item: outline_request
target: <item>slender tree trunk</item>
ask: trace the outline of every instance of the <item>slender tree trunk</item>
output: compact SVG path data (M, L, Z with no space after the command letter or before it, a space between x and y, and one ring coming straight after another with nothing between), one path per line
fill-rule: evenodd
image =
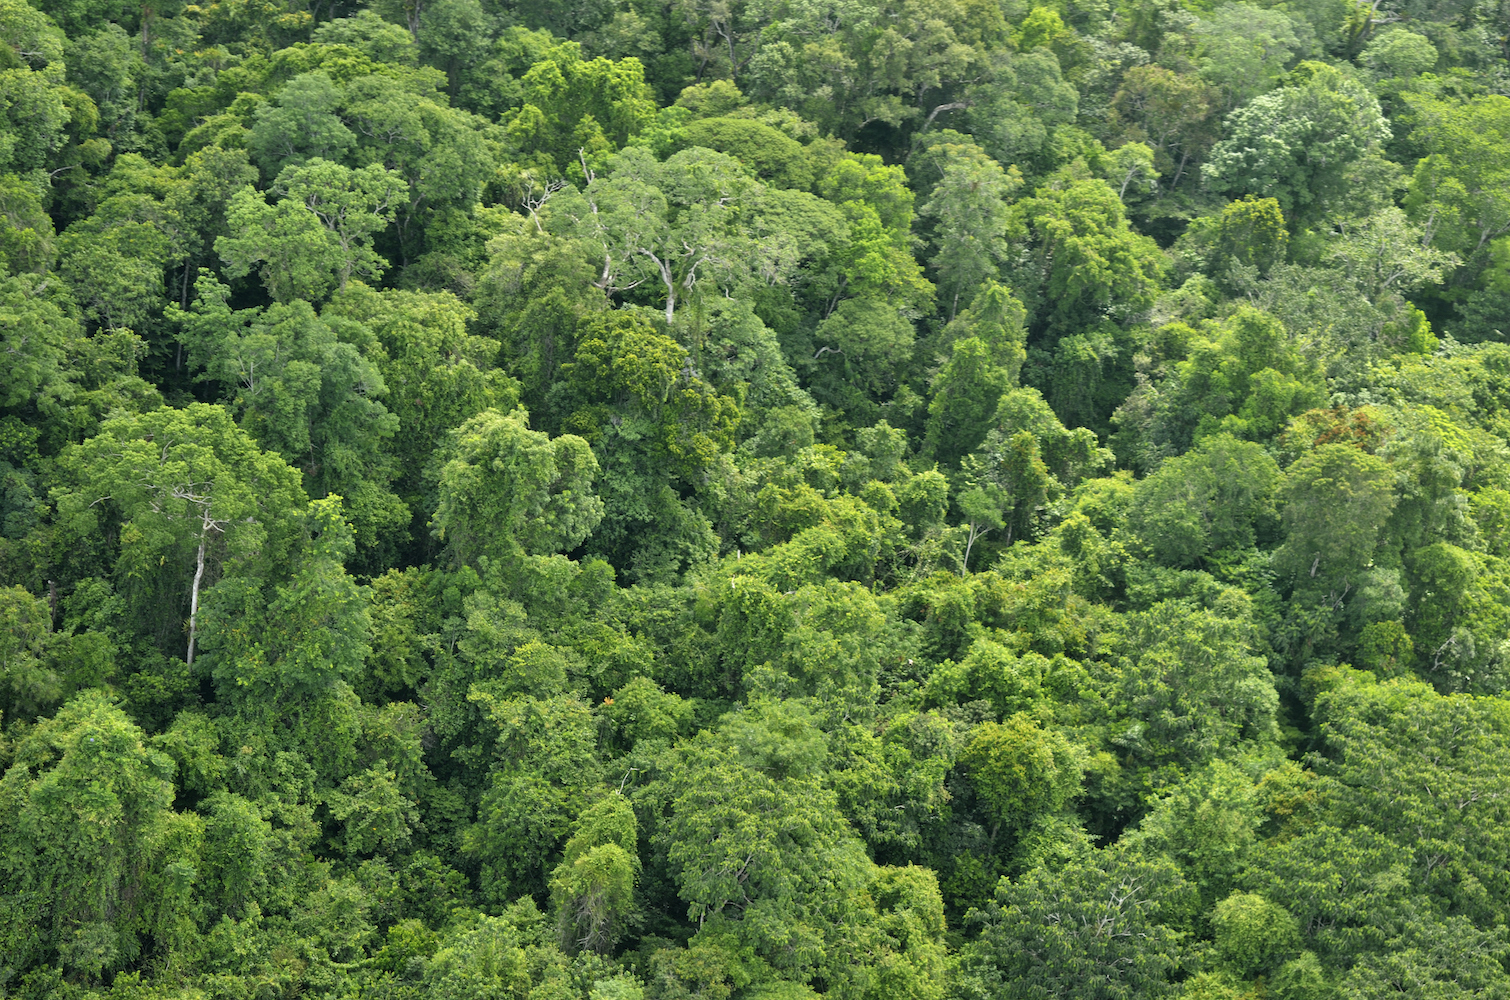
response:
M961 572L961 578L968 577L968 564L972 548L975 541L990 529L978 530L974 524L970 524L967 537L967 544L963 558Z
M191 614L189 622L189 635L186 659L186 664L191 667L193 665L197 635L197 614L199 606L199 595L206 564L206 552L208 535L210 528L209 513L207 509L203 516L202 530L197 553L197 563L191 591Z
M1184 174L1186 166L1191 154L1187 151L1182 151L1182 155L1174 178L1171 182L1170 187L1172 189L1178 185Z
M647 254L657 266L667 293L667 299L665 311L666 320L668 327L672 323L676 301L676 282L668 265L652 254Z

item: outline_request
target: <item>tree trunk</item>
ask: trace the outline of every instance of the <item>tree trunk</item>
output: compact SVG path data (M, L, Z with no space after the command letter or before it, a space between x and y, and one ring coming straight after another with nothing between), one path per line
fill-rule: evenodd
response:
M646 254L657 266L662 280L667 292L667 298L665 314L668 326L672 323L676 301L676 282L669 266L653 254Z
M193 665L197 632L197 615L199 604L199 595L206 564L206 551L208 535L210 528L209 513L207 509L203 515L202 530L197 553L197 563L191 591L191 614L189 622L189 634L186 659L186 664L191 667Z

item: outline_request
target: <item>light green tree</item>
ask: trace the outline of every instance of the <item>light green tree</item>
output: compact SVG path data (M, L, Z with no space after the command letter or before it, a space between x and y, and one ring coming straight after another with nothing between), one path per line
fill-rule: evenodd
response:
M343 98L341 90L322 69L296 76L279 90L272 101L260 104L254 113L255 121L246 138L247 146L267 177L275 177L288 167L302 165L314 159L337 161L355 144L356 136L343 122L337 112Z
M1273 88L1290 60L1302 47L1291 18L1284 12L1244 2L1223 3L1195 25L1194 33L1201 76L1218 88L1225 98L1225 109L1230 110Z
M303 300L262 309L232 311L229 306L230 290L207 272L200 276L197 299L191 312L178 314L190 367L204 372L201 378L219 383L228 408L265 449L277 452L303 470L307 492L317 498L337 491L375 506L376 497L365 496L386 486L381 452L384 442L395 434L400 423L379 401L389 393L378 368L361 349L372 336L367 330L325 321Z
M1289 469L1278 496L1287 539L1275 555L1277 569L1294 579L1297 586L1325 591L1339 596L1358 584L1364 569L1371 563L1379 534L1396 503L1394 477L1385 461L1346 444L1324 444L1304 456Z
M1075 1000L1125 1000L1171 993L1171 979L1182 958L1180 929L1194 900L1192 888L1173 863L1161 858L1141 858L1129 850L1113 848L1085 861L1074 861L1060 870L1033 869L1015 882L1003 879L985 910L980 938L963 949L960 973L962 984L977 994L1028 999L1059 997Z
M1043 729L1026 714L1015 714L1001 724L986 722L977 728L958 759L997 828L1017 834L1041 816L1059 812L1079 790L1082 771L1081 753L1063 735Z
M653 121L657 107L645 80L643 64L633 56L617 60L584 58L580 43L568 41L553 47L520 78L522 106L504 125L525 151L543 153L551 160L559 177L574 167L580 172L579 151L600 152L619 148Z
M933 381L924 448L925 452L951 466L977 447L985 437L1002 395L1014 386L1009 373L995 362L992 351L982 339L967 337L953 343L950 357Z
M948 319L952 321L960 308L969 307L979 288L999 277L1008 251L1005 237L1011 222L1006 203L1021 184L1021 175L1004 169L977 147L948 144L942 149L929 149L942 174L933 187L931 196L919 210L920 217L934 220L933 242L936 249L929 262L939 277L939 288L949 303Z
M612 296L644 285L659 286L664 296L666 322L671 324L678 304L695 304L700 297L739 289L754 281L782 281L796 259L796 248L780 237L755 242L744 206L760 189L732 156L694 148L680 152L661 163L645 150L634 146L613 157L604 176L592 178L580 195L563 194L548 207L551 231L577 238L591 250L596 271L594 285Z
M1456 255L1462 266L1453 274L1451 295L1456 297L1472 286L1502 282L1507 269L1494 263L1495 247L1504 247L1503 236L1510 231L1510 174L1505 151L1510 150L1510 97L1486 96L1459 103L1440 100L1423 93L1405 96L1417 122L1410 138L1428 153L1415 166L1404 205L1431 247Z
M233 196L227 209L228 236L218 237L214 246L226 265L225 274L233 279L247 276L257 265L264 285L275 300L284 304L296 299L319 300L333 288L344 288L351 278L377 278L389 263L371 248L373 237L386 228L408 187L402 176L375 164L355 170L315 157L304 164L283 169L273 189L279 199L270 205L264 195L247 186Z
M1225 434L1204 439L1194 451L1167 460L1152 474L1138 484L1127 524L1160 562L1181 567L1198 565L1210 553L1250 547L1255 543L1260 525L1270 533L1277 527L1274 497L1283 476L1277 465L1259 444L1240 442Z
M339 682L354 680L368 656L371 627L366 594L345 572L343 565L354 549L351 526L345 520L339 495L313 501L297 523L304 535L296 566L287 583L269 586L252 577L227 577L205 595L204 646L211 673L224 702L267 708L320 695Z
M1131 230L1120 197L1104 180L1077 180L1064 185L1044 188L1015 205L1020 231L1030 238L1030 251L1014 269L1013 288L1034 291L1031 301L1026 301L1033 324L1063 334L1107 316L1126 320L1151 305L1166 266L1164 257L1153 241Z
M63 680L53 664L47 647L53 631L51 611L45 602L34 597L23 588L13 586L0 589L0 710L11 720L31 718L60 699L63 692Z
M116 543L101 554L107 568L132 581L129 599L149 632L167 649L177 646L186 633L186 663L194 663L202 592L216 576L245 572L276 572L285 565L296 539L298 516L307 503L296 472L275 455L263 453L222 407L195 403L183 410L163 409L105 420L98 435L60 455L60 484L53 491L60 544L81 542L94 549L108 526Z
M136 963L149 950L165 955L187 945L193 928L190 918L200 836L198 817L173 812L172 760L146 746L142 733L104 693L89 690L73 699L53 718L39 723L15 749L13 761L0 781L0 843L5 851L0 876L5 901L0 906L0 934L9 967L22 968L36 961L56 961L74 974L93 979Z
M637 840L637 822L631 804L622 794L612 793L590 806L579 820L577 830L565 844L561 863L556 867L551 880L551 891L564 946L574 949L580 948L601 953L609 951L624 933L633 915L635 890L640 868Z
M1392 136L1377 99L1361 84L1325 64L1305 63L1306 74L1296 82L1260 96L1227 116L1226 138L1214 147L1202 169L1206 183L1217 191L1233 195L1247 194L1275 198L1288 219L1312 221L1345 207L1346 200L1358 196L1349 172L1368 158L1377 157L1380 145Z
M520 554L551 554L579 545L601 520L603 505L591 488L599 467L587 442L572 434L554 438L528 429L528 416L522 409L506 414L489 408L457 428L440 471L439 503L433 519L438 537L447 542L458 562L473 563L482 555L497 560Z

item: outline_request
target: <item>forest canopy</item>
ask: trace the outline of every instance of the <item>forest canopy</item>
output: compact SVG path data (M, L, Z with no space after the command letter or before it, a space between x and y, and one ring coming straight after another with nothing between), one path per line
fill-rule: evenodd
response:
M40 1000L1157 1000L1510 996L1510 0L161 0L0 0L0 997Z

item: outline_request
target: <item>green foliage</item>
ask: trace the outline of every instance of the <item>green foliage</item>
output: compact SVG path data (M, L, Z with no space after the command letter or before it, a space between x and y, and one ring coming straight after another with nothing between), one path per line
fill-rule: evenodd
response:
M5 686L2 705L6 718L34 718L58 700L62 692L63 683L48 649L52 623L50 608L22 588L13 586L0 593L0 617L4 630L0 635L0 676Z
M319 299L335 288L343 289L352 278L379 278L389 262L371 250L371 239L391 221L394 201L403 187L400 175L376 165L354 170L316 156L303 165L289 165L279 173L275 190L281 197L270 206L263 195L248 187L235 194L227 208L227 222L231 235L218 238L214 246L226 264L227 277L244 278L256 264L268 293L281 304L296 299Z
M1121 201L1105 182L1098 180L1079 180L1041 190L1018 203L1019 223L1031 236L1033 249L1017 281L1039 291L1028 307L1035 323L1059 335L1107 315L1121 320L1150 306L1165 264L1154 242L1130 230Z
M1294 950L1299 936L1296 921L1286 910L1261 896L1249 893L1233 893L1218 904L1212 915L1216 949L1223 959L1240 975L1246 976L1273 966L1277 960Z
M1009 829L1020 830L1034 817L1061 809L1079 788L1080 767L1074 747L1061 736L1040 730L1027 715L1012 715L1002 726L991 722L983 723L961 755L960 763L967 769L977 793L986 805L995 821Z
M180 318L188 364L224 387L228 408L266 450L277 452L302 468L308 493L319 498L337 490L359 496L364 482L375 479L380 489L385 475L374 459L382 441L391 436L400 424L377 399L388 394L380 372L363 353L367 333L326 322L303 300L262 310L231 311L229 288L203 274L193 312Z
M1366 88L1332 67L1308 62L1296 82L1258 97L1227 116L1228 137L1214 147L1202 171L1208 183L1221 192L1274 198L1288 218L1310 220L1341 210L1357 195L1351 170L1362 166L1392 134L1375 98Z
M543 152L560 172L568 172L577 162L580 150L605 151L620 147L649 124L656 110L639 60L631 57L615 61L604 58L584 59L579 43L565 42L547 51L520 79L523 105L505 126L511 137L525 152Z
M204 649L223 701L270 705L317 696L337 682L354 680L369 654L368 639L371 626L366 607L366 594L345 574L342 563L354 550L351 528L343 517L339 495L312 502L304 520L304 543L296 558L297 568L287 585L268 591L255 579L231 577L221 581L205 597Z
M169 951L189 945L192 882L201 824L196 816L173 813L172 763L165 755L147 749L141 731L100 692L85 692L14 747L11 764L0 783L5 819L0 832L5 857L3 928L8 965L15 970L37 960L53 962L90 980L129 966L148 948Z
M1208 438L1186 455L1166 460L1157 471L1139 483L1127 524L1161 562L1177 567L1198 566L1210 553L1249 548L1257 541L1259 528L1272 535L1274 528L1274 497L1282 476L1278 467L1259 445L1238 441L1226 434Z
M506 415L492 408L460 425L448 449L452 456L440 470L440 500L434 517L438 535L449 544L459 562L471 562L479 558L506 559L518 552L544 556L579 544L601 518L602 505L590 488L599 468L586 442L570 434L555 439L528 429L528 415L521 409Z
M1280 570L1293 576L1301 587L1347 586L1371 561L1378 535L1395 502L1389 470L1384 461L1347 444L1324 444L1302 458L1289 471L1279 495L1287 540L1277 554Z
M623 795L615 794L599 800L585 812L563 850L563 860L552 876L551 888L565 947L608 952L622 934L631 914L639 868L637 826L633 810Z
M1246 623L1181 602L1161 602L1147 612L1128 617L1124 659L1120 663L1115 713L1128 721L1120 742L1131 759L1186 768L1209 761L1226 747L1261 744L1273 737L1278 699L1266 659L1253 653L1256 636Z
M381 0L369 5L0 0L0 993L26 998L262 1000L893 1000L1510 996L1510 815L1510 347L1510 226L1503 0L1045 3L915 0L727 4L710 0Z
M196 403L185 410L160 409L137 416L120 416L104 422L100 434L60 455L63 473L53 499L58 513L57 545L88 544L65 561L77 576L94 571L115 576L138 626L166 651L178 648L182 628L188 632L187 662L193 663L198 610L208 570L239 577L286 572L306 501L296 473L275 454L262 453L222 408ZM103 543L106 527L114 544Z
M1179 961L1176 943L1188 904L1189 886L1169 861L1136 858L1116 850L1090 864L1076 863L1056 872L1036 868L1015 883L1004 879L986 909L980 938L962 955L962 985L974 994L1032 998L1058 996L1086 998L1156 996L1171 992L1170 978Z

